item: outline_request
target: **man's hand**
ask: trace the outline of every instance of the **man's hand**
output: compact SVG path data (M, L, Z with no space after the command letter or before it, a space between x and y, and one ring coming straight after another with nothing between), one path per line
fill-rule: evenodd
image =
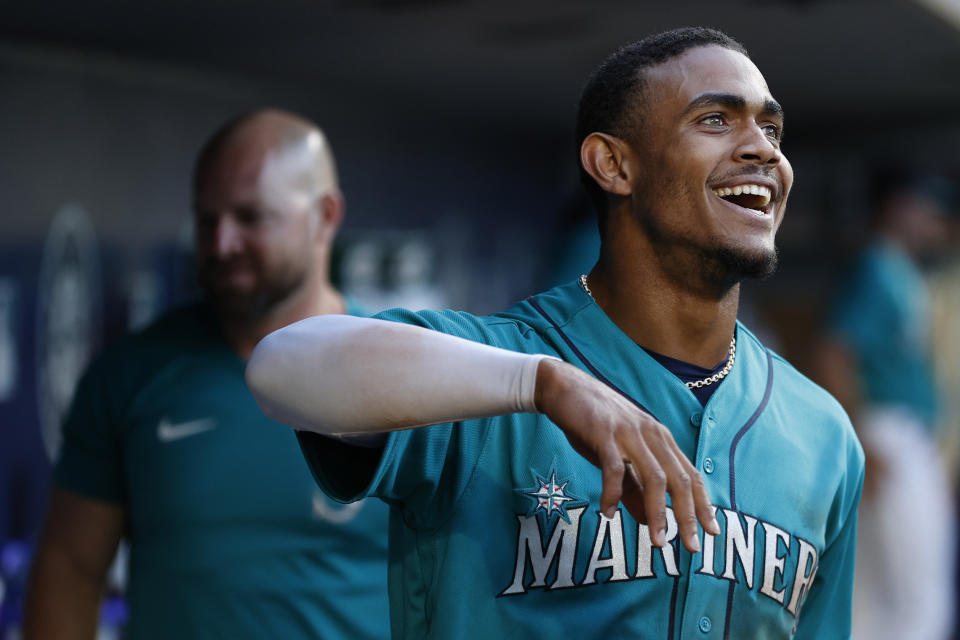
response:
M697 522L710 534L717 535L720 531L701 476L677 445L668 429L608 386L573 366L554 359L544 359L539 363L535 396L536 407L562 429L575 450L601 470L603 479L601 508L608 516L612 515L620 501L638 521L648 524L653 544L661 547L666 544L666 492L670 493L680 535L685 547L693 553L700 550Z

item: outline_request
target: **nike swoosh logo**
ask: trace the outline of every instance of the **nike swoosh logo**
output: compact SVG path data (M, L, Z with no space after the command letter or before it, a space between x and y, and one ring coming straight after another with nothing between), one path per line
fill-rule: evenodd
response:
M216 428L218 422L213 418L206 418L178 423L171 423L165 418L160 421L157 430L157 436L160 441L166 443L171 442L208 431Z

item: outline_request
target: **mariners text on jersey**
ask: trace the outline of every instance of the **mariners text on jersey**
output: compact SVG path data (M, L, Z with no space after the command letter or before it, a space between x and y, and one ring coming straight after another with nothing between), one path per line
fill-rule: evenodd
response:
M588 536L581 531L582 518L587 506L566 509L566 518L556 516L554 523L536 514L531 515L519 514L516 556L512 581L499 595L525 594L530 589L563 589L608 582L649 579L658 577L654 564L654 554L659 555L663 575L676 577L680 575L680 562L676 545L677 525L672 509L667 508L666 546L659 549L652 544L648 526L638 523L627 524L619 508L611 519L597 511L596 524ZM775 525L746 514L728 509L719 509L722 535L716 536L702 532L701 552L694 555L696 572L738 583L736 564L741 568L745 589L758 588L760 593L783 605L795 617L803 597L815 578L818 556L816 548L806 540L792 535ZM574 566L579 544L590 550L586 567ZM763 543L758 545L758 529L762 529Z

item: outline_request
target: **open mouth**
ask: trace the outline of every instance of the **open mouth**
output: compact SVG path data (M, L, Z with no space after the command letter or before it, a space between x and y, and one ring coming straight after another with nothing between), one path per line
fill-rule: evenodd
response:
M731 187L723 187L712 189L713 193L722 199L740 207L752 210L761 215L769 213L772 193L769 187L756 184L747 184Z

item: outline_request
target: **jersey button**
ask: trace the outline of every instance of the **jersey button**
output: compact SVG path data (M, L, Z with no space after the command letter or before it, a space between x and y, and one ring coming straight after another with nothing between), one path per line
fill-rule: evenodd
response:
M704 459L703 463L703 467L704 471L708 474L712 473L714 469L714 463L712 459L708 457Z
M704 616L699 619L698 625L701 632L705 633L709 633L712 628L712 622L709 617Z
M690 417L691 424L695 427L700 427L703 417L701 412L694 412Z

